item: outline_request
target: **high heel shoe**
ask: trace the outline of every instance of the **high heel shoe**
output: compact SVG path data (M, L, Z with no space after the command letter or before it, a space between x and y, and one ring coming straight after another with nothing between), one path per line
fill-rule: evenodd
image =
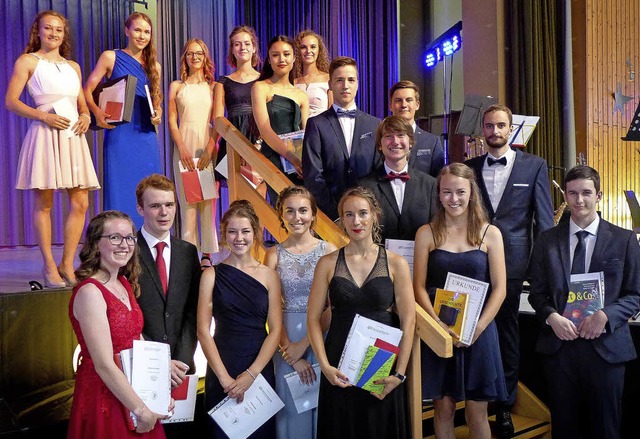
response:
M66 286L73 287L77 284L77 280L74 273L72 271L71 275L70 275L59 267L58 265L57 269L60 276L64 281L66 285Z
M60 281L52 279L47 275L47 270L43 267L42 271L42 275L44 279L44 284L45 288L63 288L67 287L67 286L66 282L62 279ZM57 272L56 270L56 274L58 274Z

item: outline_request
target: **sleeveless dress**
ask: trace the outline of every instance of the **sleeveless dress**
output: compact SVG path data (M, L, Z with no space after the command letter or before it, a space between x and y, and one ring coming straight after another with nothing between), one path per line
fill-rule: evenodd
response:
M440 358L426 345L422 343L422 376L423 398L440 399L446 395L457 401L470 400L482 401L505 400L507 396L495 322L493 320L470 347L460 348L454 347L453 358ZM490 283L489 261L487 253L479 249L456 253L436 248L429 253L427 286L432 302L435 296L435 289L443 287L449 271L468 277ZM489 288L485 302L485 306L488 301L491 293Z
M16 189L68 189L75 188L96 189L100 188L85 135L76 135L69 138L65 132L51 128L44 122L32 120L22 145L19 157L16 181ZM53 62L43 59L35 54L29 54L38 59L37 65L27 84L28 91L38 109L47 112L53 112L53 103L66 98L77 112L77 98L82 88L76 71L66 62Z
M251 89L256 80L245 83L241 83L234 80L227 76L221 76L217 81L223 85L225 100L225 105L227 112L227 118L233 126L234 126L253 144L257 138L251 127L252 116L251 95ZM217 164L226 154L226 140L221 137L219 145ZM219 179L224 179L220 174L216 174Z
M317 115L327 110L328 108L328 91L329 89L328 82L313 82L308 84L304 83L299 83L295 84L296 87L306 92L309 99L309 118Z
M202 82L198 84L185 83L175 99L179 120L179 132L192 157L200 157L209 140L209 119L213 97L209 84ZM174 146L173 157L174 175L180 208L182 224L186 224L187 212L192 209L198 211L200 220L200 232L196 238L196 244L199 250L205 253L213 253L218 252L218 242L216 230L214 225L213 208L214 200L207 200L192 204L187 203L179 167L180 155L178 148Z
M227 264L221 263L215 267L216 274L213 292L213 315L215 323L214 339L221 358L230 376L235 378L252 364L257 356L267 335L265 327L268 313L268 291L259 281L238 269ZM207 412L227 396L212 369L208 365L205 380L205 408ZM275 417L273 417L249 437L256 438L275 438ZM275 386L273 365L270 361L261 372L264 377L271 386ZM213 438L228 438L211 418L207 415Z
M332 439L337 438L376 438L385 439L410 437L409 414L406 397L406 383L402 383L381 401L362 389L355 387L341 388L333 385L322 375L320 387L318 414L318 438ZM347 266L344 254L344 249L340 249L335 268L334 276L330 282L328 292L332 307L332 315L330 327L325 340L325 346L328 362L337 368L355 313L394 327L399 327L399 317L389 309L395 304L394 285L389 275L386 250L380 246L377 259L371 271L361 286L357 286Z
M302 339L307 333L306 321L307 303L316 265L319 259L326 253L326 242L321 240L314 249L304 254L292 254L278 243L276 247L278 262L276 269L281 280L283 300L283 324L290 340L296 342ZM276 352L274 359L276 382L276 391L285 404L284 408L277 413L276 418L277 439L315 438L317 425L317 408L298 414L285 379L284 375L296 371L282 357L280 353ZM318 362L310 346L302 357L312 365Z
M157 135L151 120L151 114L144 86L149 84L145 71L140 63L122 50L115 50L115 62L110 78L114 79L129 74L137 77L137 84L134 105L131 122L118 125L114 129L106 130L103 144L104 172L103 210L113 209L123 211L129 215L138 229L142 226L143 218L137 213L135 189L138 183L142 178L154 173L162 173Z
M83 286L90 283L95 285L101 291L107 306L106 311L114 355L125 349L132 348L134 339L139 339L143 326L143 316L129 283L124 277L120 276L119 279L127 291L131 307L131 311L97 280L89 278L81 282L74 288L69 305L69 317L81 348L80 357L67 433L68 439L153 438L165 438L164 430L159 421L151 432L140 434L129 430L126 423L129 411L106 386L96 371L88 350L78 321L73 314L73 306L77 292Z

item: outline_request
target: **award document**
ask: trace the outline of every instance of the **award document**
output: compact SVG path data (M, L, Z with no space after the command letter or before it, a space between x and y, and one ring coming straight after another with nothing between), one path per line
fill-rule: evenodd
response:
M189 422L194 420L198 381L198 376L195 374L191 374L186 376L181 385L171 390L171 395L175 402L175 406L173 416L168 419L161 420L162 423L168 423Z
M59 115L69 119L69 127L63 131L68 139L76 135L73 130L73 126L77 123L79 116L77 111L77 107L72 104L68 97L64 97L59 100L53 103L53 109L57 115Z
M193 160L196 168L192 171L187 170L183 165L181 161L178 162L184 189L185 197L188 203L195 203L206 200L213 199L218 197L214 175L214 165L211 161L208 166L202 170L197 169L199 158L194 158Z
M298 372L295 371L287 374L284 377L286 381L298 414L299 414L317 407L318 403L319 388L320 376L321 372L318 362L312 365L317 378L312 384L308 385L303 383L300 378Z
M151 411L162 415L166 415L170 414L168 410L171 398L171 367L170 348L168 344L157 342L138 340L133 340L133 355L131 384L136 393Z
M446 279L445 284L443 289L448 291L466 293L469 295L467 313L463 327L460 342L466 345L470 345L473 338L479 317L483 308L489 285L488 283L449 272Z
M245 439L261 426L279 411L284 405L274 390L260 373L254 382L246 392L242 403L238 403L236 399L226 397L212 409L208 413L212 418L230 438L237 439Z
M347 376L350 383L355 385L369 346L375 346L378 339L397 347L402 337L402 332L401 330L356 314L354 319L342 353L338 368L341 372Z
M411 240L389 239L385 239L385 248L394 252L405 258L408 262L412 278L413 278L413 267L414 249L415 241Z

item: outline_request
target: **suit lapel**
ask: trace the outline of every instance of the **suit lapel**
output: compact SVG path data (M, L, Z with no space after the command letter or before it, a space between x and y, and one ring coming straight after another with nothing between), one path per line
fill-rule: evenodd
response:
M560 252L560 256L562 268L564 272L566 281L566 286L565 291L569 291L568 290L570 284L571 268L570 245L569 226L569 221L561 223L558 227L558 235L557 233L558 247Z
M140 232L138 232L138 244L140 251L140 259L141 263L146 269L154 283L156 287L157 293L162 297L162 301L166 299L159 276L155 261L152 255L148 244ZM172 253L172 260L173 258L173 251Z
M420 195L416 195L416 188L417 182L414 176L406 181L404 191L402 211L401 214L404 215L408 215L408 212L411 207L414 197L424 196L424 194ZM410 176L411 174L411 168L409 168Z
M387 202L391 207L396 217L399 217L400 213L397 202L390 181L386 180L385 176L386 172L384 166L380 167L382 168L378 168L377 176L378 180L378 185L384 197L386 198ZM406 191L405 193L405 201L406 199Z
M330 112L327 114L327 118L334 131L339 144L347 160L349 159L349 152L347 148L343 131L338 119L335 109L332 107ZM355 128L354 130L354 137L355 135Z
M612 236L612 232L607 222L601 219L600 220L594 250L590 261L589 272L595 272L602 271L602 265L604 261L604 254L605 250L610 243Z
M490 219L492 220L495 215L489 196L484 179L482 171L485 160L486 160L487 154L481 155L481 160L477 160L475 163L474 168L476 175L476 179L484 201L484 205L486 209Z

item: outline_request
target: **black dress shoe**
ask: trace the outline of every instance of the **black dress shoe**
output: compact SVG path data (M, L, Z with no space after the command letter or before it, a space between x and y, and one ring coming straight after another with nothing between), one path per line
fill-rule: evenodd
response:
M507 410L496 410L496 417L495 432L498 439L507 439L513 437L514 431L514 427L511 416L510 412Z

